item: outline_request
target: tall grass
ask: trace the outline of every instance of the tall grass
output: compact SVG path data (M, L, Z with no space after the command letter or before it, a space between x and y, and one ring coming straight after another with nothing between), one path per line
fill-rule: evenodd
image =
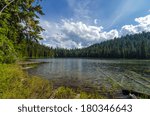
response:
M99 96L99 94L94 92L90 93L86 92L82 90L78 91L72 88L66 87L59 87L54 89L52 83L49 81L45 79L39 77L31 76L28 75L21 69L22 67L18 65L14 64L0 64L0 98L3 99L43 99L47 99L51 98L58 99L79 99L104 98L104 97Z
M20 66L13 64L0 64L0 98L34 98L49 98L52 92L52 84L47 80L37 77L30 77L22 71Z

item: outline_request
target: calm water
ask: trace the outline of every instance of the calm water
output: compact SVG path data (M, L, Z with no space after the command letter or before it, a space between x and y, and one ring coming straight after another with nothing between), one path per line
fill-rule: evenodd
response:
M138 91L144 91L148 93L150 93L150 60L109 60L89 59L32 59L33 61L48 62L48 63L41 64L39 65L35 68L28 70L29 74L36 75L46 78L50 80L57 80L57 83L62 84L66 84L67 82L63 80L68 80L72 85L76 84L77 86L80 82L84 81L87 81L93 84L98 85L104 84L107 85L108 83L108 79L112 79L114 82L118 83L122 86L128 88L136 89Z

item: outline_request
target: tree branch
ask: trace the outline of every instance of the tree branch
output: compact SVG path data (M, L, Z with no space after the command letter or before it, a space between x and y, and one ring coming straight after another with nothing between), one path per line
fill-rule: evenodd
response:
M16 0L13 0L11 1L2 8L0 12L0 17L5 8L7 8L11 3L15 1Z

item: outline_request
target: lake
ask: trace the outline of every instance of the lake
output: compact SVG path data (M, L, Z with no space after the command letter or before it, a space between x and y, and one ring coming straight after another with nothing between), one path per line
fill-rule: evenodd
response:
M150 94L150 60L115 60L95 59L81 59L57 58L53 58L49 59L31 59L31 61L48 62L39 65L35 68L27 70L30 75L34 75L54 81L56 83L53 85L58 86L62 85L66 86L68 85L70 86L77 87L83 84L87 83L98 86L104 85L108 87L109 89L110 84L110 80L117 84L126 89L131 89L139 92L143 92L149 94Z

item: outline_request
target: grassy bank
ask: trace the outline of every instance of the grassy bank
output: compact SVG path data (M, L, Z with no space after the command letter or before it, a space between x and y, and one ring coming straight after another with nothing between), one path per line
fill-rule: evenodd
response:
M0 98L49 98L50 95L52 91L52 86L49 81L36 77L30 77L22 71L21 67L17 65L13 64L0 64L0 94Z
M51 98L56 99L73 99L73 98L77 99L88 98L88 99L93 98L106 98L103 96L98 95L98 93L92 92L88 93L84 91L80 90L77 91L71 88L65 87L59 87L54 89L53 86L53 84L49 81L45 79L39 77L31 76L27 75L22 69L21 66L14 64L0 64L0 98L8 98L17 99L15 98L22 99L26 99L30 98L39 99L47 99Z

